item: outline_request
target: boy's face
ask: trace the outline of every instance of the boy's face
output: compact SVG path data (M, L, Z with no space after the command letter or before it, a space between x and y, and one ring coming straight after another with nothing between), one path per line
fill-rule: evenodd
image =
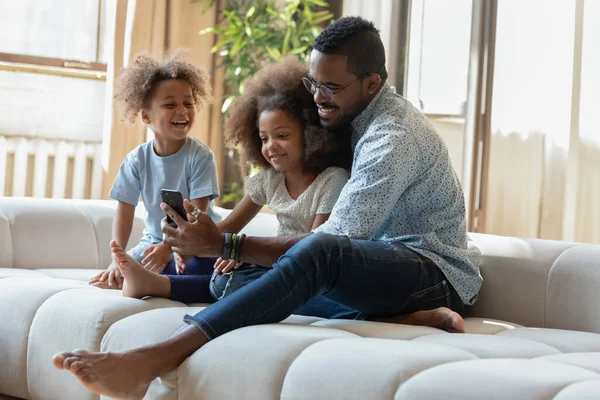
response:
M194 102L190 85L183 80L170 79L157 83L150 94L151 97L148 102L147 107L142 110L142 118L145 123L149 125L157 137L168 140L180 140L185 139L193 124L195 115Z
M347 70L347 56L338 54L325 54L313 49L310 60L310 68L308 78L313 84L325 86L334 91L340 90L329 99L319 89L312 95L319 109L319 115L322 127L329 129L337 129L348 124L365 109L370 100L367 94L367 79L359 79Z

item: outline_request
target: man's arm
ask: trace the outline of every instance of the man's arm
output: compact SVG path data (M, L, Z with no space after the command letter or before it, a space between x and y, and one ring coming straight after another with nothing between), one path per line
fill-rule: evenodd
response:
M381 228L393 210L402 194L414 181L420 173L420 151L413 137L409 134L403 131L403 127L397 124L386 124L378 127L360 142L356 148L357 154L350 179L344 187L328 221L315 231L346 236L351 238L368 240Z
M169 226L165 217L161 222L163 234L165 234L164 243L172 247L173 251L183 255L193 255L199 257L218 257L222 255L224 239L224 233L220 232L217 226L206 213L200 213L194 222L185 221L179 214L166 204L162 202L161 207L175 223L176 227ZM283 254L296 243L310 234L297 235L277 237L273 238L267 237L247 237L243 244L242 253L242 258L244 262L265 266L271 266ZM196 210L189 200L184 200L184 206L189 215Z
M266 267L270 267L277 262L278 258L289 250L296 243L312 234L310 232L301 234L275 237L246 237L243 244L241 253L243 262L262 266Z

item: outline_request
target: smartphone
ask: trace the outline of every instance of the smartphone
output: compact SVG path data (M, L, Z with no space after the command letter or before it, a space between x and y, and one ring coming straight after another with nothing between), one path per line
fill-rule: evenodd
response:
M166 203L178 213L183 219L187 221L187 214L184 207L183 202L183 198L180 192L172 190L166 189L161 189L160 193L161 193L162 202ZM175 222L167 215L167 221L170 226L176 228L177 226Z

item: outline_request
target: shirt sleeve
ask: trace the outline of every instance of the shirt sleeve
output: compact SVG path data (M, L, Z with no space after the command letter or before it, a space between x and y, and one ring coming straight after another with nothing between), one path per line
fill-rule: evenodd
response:
M344 187L328 221L314 231L347 236L351 238L368 240L377 233L388 218L403 192L413 183L419 174L419 161L421 157L420 150L414 138L399 124L383 124L366 133L355 149L356 155L350 179Z
M249 177L246 181L245 186L246 190L252 201L256 204L263 206L267 204L267 185L269 177L268 174L268 169L262 169L254 175Z
M117 176L109 194L110 198L136 206L138 204L141 192L141 188L139 170L139 159L135 151L128 154L120 166Z
M209 149L199 148L194 154L191 165L190 177L188 182L190 199L195 199L207 197L212 200L219 196L219 192L217 170L214 154Z
M348 173L343 168L332 168L323 172L328 174L321 183L320 188L322 192L318 203L316 214L330 214L332 211L344 186L348 180Z

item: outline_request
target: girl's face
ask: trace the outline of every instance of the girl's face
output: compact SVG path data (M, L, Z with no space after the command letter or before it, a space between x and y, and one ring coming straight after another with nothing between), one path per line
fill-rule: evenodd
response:
M259 117L259 133L262 144L262 154L265 158L277 171L286 172L301 170L303 166L303 131L300 123L281 110L263 111Z
M170 79L158 83L152 90L148 106L142 110L142 118L145 123L149 125L157 137L167 140L180 140L185 139L193 124L195 115L195 110L191 87L186 81L182 80Z

